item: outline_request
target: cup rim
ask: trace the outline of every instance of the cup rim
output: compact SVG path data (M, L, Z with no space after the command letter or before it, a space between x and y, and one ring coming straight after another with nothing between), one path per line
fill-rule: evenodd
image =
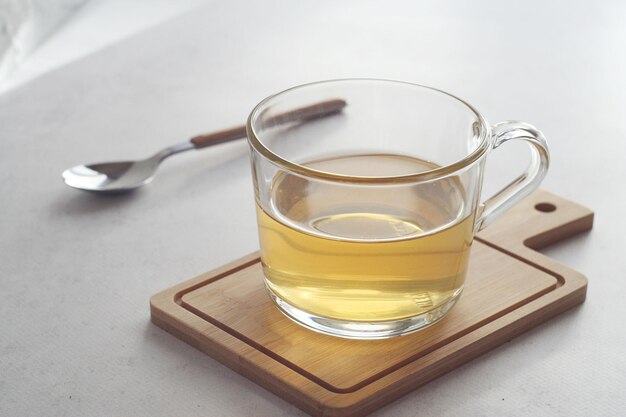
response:
M485 155L489 148L489 140L491 136L489 125L486 120L474 107L464 100L443 90L415 83L387 79L369 78L343 78L318 81L297 85L268 96L256 105L250 113L246 125L247 136L248 142L253 149L271 162L281 168L300 175L328 181L367 184L380 184L418 182L429 181L446 177L459 171L471 165ZM268 102L281 95L302 88L322 84L352 82L356 81L377 82L399 84L427 89L447 96L461 103L476 116L480 123L480 127L478 136L480 141L476 149L461 159L450 164L433 169L416 173L391 176L361 176L340 174L314 169L282 157L271 150L259 140L258 135L254 128L253 123Z

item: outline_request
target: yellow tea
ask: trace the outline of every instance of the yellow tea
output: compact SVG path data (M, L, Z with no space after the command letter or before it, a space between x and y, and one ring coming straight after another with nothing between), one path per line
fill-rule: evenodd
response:
M261 255L267 287L276 295L296 308L315 315L339 320L368 322L397 320L424 314L448 302L459 294L463 286L473 234L474 220L472 215L464 215L464 191L459 181L453 178L413 186L404 184L383 187L367 186L357 187L311 180L288 174L279 174L273 181L269 214L257 205ZM436 165L419 159L399 155L373 154L329 158L308 163L308 167L353 175L396 175L403 172L416 172L432 169Z

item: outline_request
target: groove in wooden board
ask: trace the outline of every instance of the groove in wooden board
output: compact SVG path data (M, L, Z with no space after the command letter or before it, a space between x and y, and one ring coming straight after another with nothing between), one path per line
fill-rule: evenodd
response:
M278 311L268 297L261 279L262 273L259 262L182 296L182 306L188 310L234 335L241 340L331 391L340 393L353 392L412 360L416 359L457 337L555 288L558 283L555 278L482 245L478 244L473 249L466 289L459 302L444 320L423 331L397 339L369 341L358 341L333 337L312 332L295 324ZM485 262L499 265L488 271L481 270L478 265ZM498 297L493 297L489 294L502 294ZM481 309L472 308L479 303Z
M536 248L591 228L594 214L588 209L544 191L537 191L477 236L466 292L450 314L439 324L454 337L436 339L437 335L426 336L435 326L413 335L381 342L378 350L385 349L387 357L393 359L387 366L378 366L379 373L361 371L354 373L362 380L350 386L347 372L335 372L323 367L330 356L337 355L348 358L335 367L347 369L369 355L363 351L353 360L355 348L342 344L342 340L310 332L290 322L274 309L267 311L269 302L261 286L256 253L155 295L151 300L151 309L154 322L309 413L318 416L361 416L379 407L559 313L583 301L586 293L586 280L583 276L524 246L523 242L531 242ZM542 277L535 293L524 289L530 296L520 296L518 301L501 296L513 290L507 287L506 281L493 278L507 273L510 267L522 268L518 276L528 278L528 269ZM482 304L471 305L470 285L476 294L488 294L499 303L496 313L480 321ZM239 296L244 292L231 289L225 284L237 275L245 277L236 284L249 286L246 291L256 301L247 306L249 314L243 314L235 306L246 301ZM307 361L311 345L325 343L326 358L317 358L310 367ZM413 356L400 347L393 348L394 341L408 340L417 334L426 341L424 345L409 343L407 350L413 349ZM322 375L334 378L326 387L297 372L297 368L307 369L311 376ZM218 300L211 292L202 297L205 289L218 288L230 298L230 303ZM556 205L557 210L551 213L535 211L534 206L542 201ZM274 351L281 349L294 361L295 369L279 361ZM460 317L469 325L454 328L464 302L471 312ZM254 325L266 325L265 329L253 329L258 333L268 332L268 337L248 331L250 318ZM235 336L241 332L253 343L249 344ZM227 323L217 322L214 309L222 320L232 320ZM343 348L338 351L330 349L336 342ZM346 341L366 345L373 342ZM305 353L293 353L304 346ZM348 391L334 392L330 387ZM267 315L267 320L259 319L260 315ZM501 257L508 259L503 267ZM480 289L479 284L487 287L486 291ZM294 332L284 330L294 326ZM276 314L280 319L270 320ZM229 274L233 268L239 272ZM534 277L530 282L538 284ZM221 328L211 322L220 323Z

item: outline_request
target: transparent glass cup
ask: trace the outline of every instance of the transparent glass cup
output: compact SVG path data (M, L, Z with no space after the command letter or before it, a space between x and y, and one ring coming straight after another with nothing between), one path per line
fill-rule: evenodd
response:
M254 108L247 123L258 218L261 260L269 295L281 311L297 323L325 334L358 339L381 339L410 333L438 321L452 308L462 292L474 235L515 203L535 189L545 176L549 161L548 149L542 133L532 126L521 122L503 122L492 126L472 106L460 99L439 90L415 84L384 80L349 79L319 82L295 87L267 98ZM515 181L484 202L480 198L486 157L490 151L513 139L525 141L531 150L530 166ZM322 109L312 115L310 108Z

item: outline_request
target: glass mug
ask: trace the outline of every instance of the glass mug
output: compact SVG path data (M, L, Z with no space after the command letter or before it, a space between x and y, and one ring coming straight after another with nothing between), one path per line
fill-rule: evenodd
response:
M550 157L542 132L523 122L503 122L492 126L468 103L443 91L410 83L385 80L349 79L318 82L295 87L266 98L253 109L247 123L258 218L261 260L268 294L282 312L300 325L326 334L357 339L379 339L407 334L437 322L450 310L462 293L473 235L537 187L546 174ZM487 153L514 138L528 143L532 156L528 170L495 195L481 203L480 196Z

